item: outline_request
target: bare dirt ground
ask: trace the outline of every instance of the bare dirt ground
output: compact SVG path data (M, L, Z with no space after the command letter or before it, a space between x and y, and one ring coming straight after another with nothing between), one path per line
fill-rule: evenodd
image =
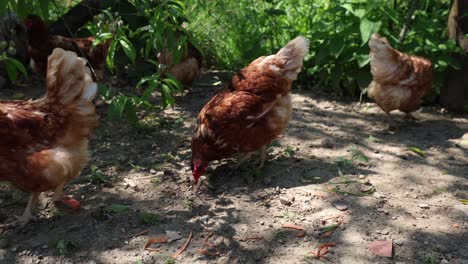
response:
M191 232L194 236L187 248L174 263L429 263L468 263L468 207L459 200L468 198L468 118L441 114L439 109L424 107L414 115L419 119L413 123L403 121L401 114L394 115L400 126L398 130L387 131L383 112L373 104L349 102L297 89L293 90L294 112L289 129L268 149L269 160L261 171L248 163L237 170L233 170L234 159L214 163L207 173L209 180L197 195L193 192L189 165L190 157L190 133L197 111L218 87L195 86L190 94L176 98L176 109L163 112L143 112L145 125L137 129L127 125L107 122L103 108L99 127L91 140L92 161L81 177L67 186L67 192L80 200L83 207L79 213L57 211L51 202L50 194L43 194L37 213L38 218L23 229L8 230L0 234L0 263L173 263L170 258L185 242ZM25 208L29 196L0 184L0 224L11 220ZM376 256L366 247L371 241L392 240L393 253L391 258ZM143 250L146 240L157 237L170 237L170 242L152 245L159 252ZM325 243L336 243L322 259L315 259L312 252ZM306 232L282 228L285 223L301 226ZM214 83L216 76L209 75L199 82ZM218 257L202 254L202 250Z

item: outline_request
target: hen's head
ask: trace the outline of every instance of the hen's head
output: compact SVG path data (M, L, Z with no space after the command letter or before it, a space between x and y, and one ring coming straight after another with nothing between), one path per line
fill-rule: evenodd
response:
M191 165L192 175L194 179L195 184L197 184L199 180L199 179L205 172L208 165L208 162L196 159L192 159Z
M40 16L36 15L28 15L23 21L23 23L25 26L28 32L43 33L47 33L47 27L45 23Z
M392 48L386 38L381 36L377 33L373 33L371 37L368 44L372 52L390 51Z

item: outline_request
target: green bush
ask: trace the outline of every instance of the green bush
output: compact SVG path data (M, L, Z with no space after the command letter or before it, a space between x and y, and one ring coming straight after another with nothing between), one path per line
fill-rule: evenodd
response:
M297 35L302 35L310 39L310 52L305 62L302 76L308 86L317 86L325 90L356 95L365 90L371 79L369 68L369 49L367 43L373 32L378 32L387 37L394 47L404 52L424 56L433 61L435 77L434 91L438 93L443 73L447 67L458 67L458 63L451 58L451 52L457 52L456 44L446 38L446 27L450 0L435 1L429 0L420 0L408 33L403 43L398 43L398 36L407 18L411 1L405 0L386 1L376 0L274 0L253 1L247 0L232 1L228 0L211 1L207 0L187 0L187 15L191 23L189 28L203 44L206 53L211 54L215 66L230 70L237 70L259 56L276 52L279 48Z

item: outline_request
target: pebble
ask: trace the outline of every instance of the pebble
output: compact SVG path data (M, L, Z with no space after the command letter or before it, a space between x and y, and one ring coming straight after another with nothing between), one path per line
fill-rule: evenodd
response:
M334 201L336 202L332 202L332 205L336 208L341 211L346 211L348 208L347 204L342 201Z
M326 138L322 140L320 144L323 148L333 148L334 144L332 140L328 138Z
M281 197L280 200L280 202L284 205L290 206L292 203L291 201L285 198Z
M150 171L150 174L156 174L157 171L154 169L150 169L149 173Z
M423 209L429 209L430 208L428 204L418 204L418 208L419 207Z
M12 252L17 252L17 247L13 247L9 250Z
M404 239L395 239L394 242L395 244L400 246L404 244Z
M357 177L359 177L359 179L365 179L365 176L361 174Z

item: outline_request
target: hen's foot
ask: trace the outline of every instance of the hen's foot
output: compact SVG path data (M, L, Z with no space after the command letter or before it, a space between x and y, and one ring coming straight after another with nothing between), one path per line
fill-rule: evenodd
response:
M264 165L267 155L266 151L267 147L266 145L264 146L262 146L259 150L260 155L257 161L258 167L258 168L262 168Z
M406 121L410 122L414 122L418 120L416 117L415 117L410 113L406 113L405 118Z
M61 205L63 205L68 208L74 210L72 211L76 211L80 210L81 206L80 207L80 202L73 198L68 196L64 195L60 200L54 201L55 205L59 207L61 207Z

